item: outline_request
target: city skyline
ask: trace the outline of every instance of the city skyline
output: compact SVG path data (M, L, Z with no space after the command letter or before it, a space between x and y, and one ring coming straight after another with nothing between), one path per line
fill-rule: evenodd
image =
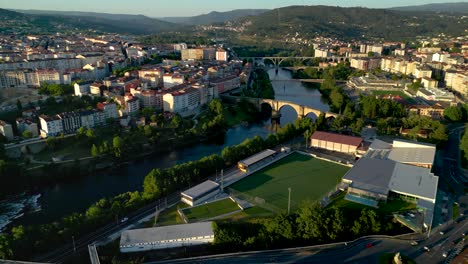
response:
M294 0L284 1L280 0L260 1L255 1L239 0L235 2L222 2L211 0L196 1L186 0L179 0L177 6L171 5L166 2L161 4L156 1L142 0L135 0L130 3L122 0L116 0L111 2L84 0L64 3L63 1L53 0L35 1L29 0L13 2L9 0L0 0L0 5L6 9L21 9L25 10L30 9L38 10L67 11L97 12L102 13L125 14L140 14L152 17L174 17L193 16L205 14L214 11L223 12L238 9L271 9L294 5L323 5L347 7L354 7L383 8L413 5L419 5L435 3L452 3L458 1L448 0L414 0L410 4L404 0L387 1L363 0L357 0L353 1L349 0Z

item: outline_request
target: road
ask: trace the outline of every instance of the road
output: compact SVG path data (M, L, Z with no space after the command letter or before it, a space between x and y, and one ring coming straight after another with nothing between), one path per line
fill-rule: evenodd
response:
M464 124L452 124L448 126L449 133L448 136L449 136L448 141L444 150L444 156L443 169L444 175L442 175L452 183L451 185L457 192L457 194L464 194L463 183L467 181L463 174L460 170L460 151L459 147L460 141L460 135L464 128Z
M441 255L455 246L451 243L455 240L461 238L461 234L468 231L468 219L462 223L454 224L449 228L443 236L438 233L433 235L428 239L420 241L418 245L411 245L412 240L407 240L383 238L377 239L370 238L366 239L362 239L354 243L341 244L327 249L317 249L313 247L273 250L228 254L163 261L149 262L146 264L189 264L202 263L207 264L230 263L237 263L241 264L248 263L378 263L378 259L382 254L399 252L414 259L418 263L443 263L446 259ZM429 248L429 252L423 251L425 246ZM371 248L366 247L367 244L373 244Z

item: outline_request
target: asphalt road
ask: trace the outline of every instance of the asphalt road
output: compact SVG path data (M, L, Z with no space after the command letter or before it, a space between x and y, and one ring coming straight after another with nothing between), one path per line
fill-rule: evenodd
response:
M388 239L364 239L354 243L338 245L330 249L312 249L308 248L288 249L273 250L254 252L237 253L182 259L167 261L148 262L147 264L191 264L202 263L206 264L237 263L241 264L250 263L361 263L378 263L378 259L382 254L399 252L414 259L418 263L442 263L446 260L442 255L443 252L450 252L454 246L453 241L461 238L461 234L468 232L468 220L448 227L444 235L438 233L434 234L428 239L420 241L418 245L411 245L412 240ZM368 249L366 245L370 243L374 245ZM425 246L429 248L429 253L424 250Z

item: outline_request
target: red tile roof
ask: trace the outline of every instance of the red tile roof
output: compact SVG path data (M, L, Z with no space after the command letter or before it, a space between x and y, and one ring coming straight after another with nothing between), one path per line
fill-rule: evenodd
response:
M332 142L354 146L359 146L363 140L362 138L338 134L319 131L317 131L312 135L311 139L313 139Z

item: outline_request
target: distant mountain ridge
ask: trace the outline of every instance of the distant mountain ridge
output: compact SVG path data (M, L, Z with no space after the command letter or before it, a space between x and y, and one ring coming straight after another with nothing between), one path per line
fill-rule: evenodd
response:
M269 11L269 9L239 9L231 11L221 12L213 11L209 13L196 16L188 17L163 17L158 19L174 23L177 23L189 25L204 25L218 23L222 23L230 20L234 20L242 17L253 16L259 15L265 12Z
M301 37L325 36L343 38L351 38L358 39L362 38L405 39L411 39L418 35L428 35L442 33L456 35L461 35L467 27L466 19L462 19L460 15L434 15L434 13L414 12L404 12L396 10L380 9L372 9L357 7L347 8L327 6L290 6L269 11L253 17L242 18L236 21L235 27L239 28L244 27L242 34L247 35L263 36L273 40L296 37L296 32Z
M421 5L413 6L405 6L389 8L391 10L405 11L422 12L437 12L460 13L468 13L468 2L455 2L453 3L437 3Z
M51 30L56 26L54 22L57 21L64 23L64 25L60 25L60 30L64 27L76 28L85 30L90 29L123 34L154 34L160 32L180 29L180 26L176 24L141 15L115 14L88 12L62 11L25 10L18 10L14 11L2 9L0 13L13 12L8 14L11 14L21 15L29 20L39 19L48 21L43 25L31 25L31 27L39 27L43 26L44 29ZM123 22L121 23L116 23L116 21ZM52 27L48 29L47 27Z

